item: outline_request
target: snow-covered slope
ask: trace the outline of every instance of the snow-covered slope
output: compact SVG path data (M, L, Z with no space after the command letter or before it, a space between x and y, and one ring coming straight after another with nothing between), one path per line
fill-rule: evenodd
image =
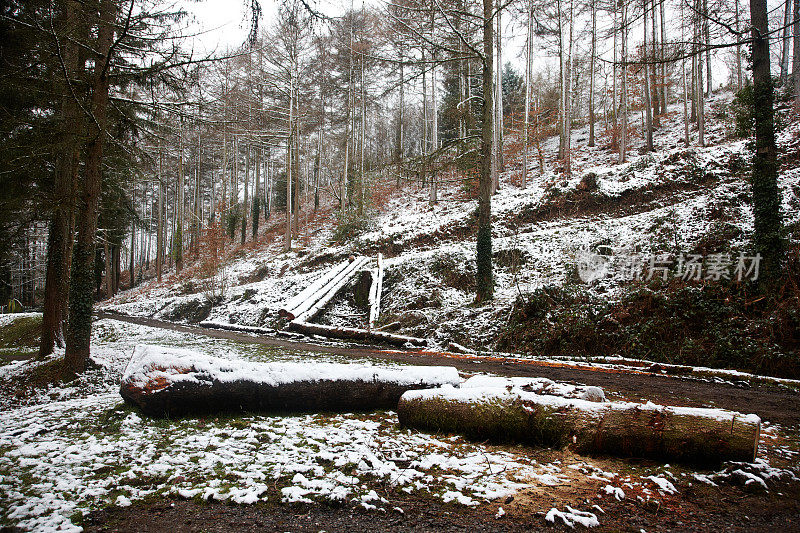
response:
M381 323L400 321L403 334L427 337L444 348L451 341L481 350L491 350L499 332L504 328L516 297L543 286L579 282L576 265L583 250L642 254L689 253L708 242L724 237L728 252L745 251L751 235L753 219L749 199L747 141L733 139L730 109L731 93L714 94L708 103L707 147L683 146L682 104L673 104L655 132L656 153L644 154L642 136L634 133L628 162L619 164L606 136L600 135L597 147L587 147L588 127L573 131L572 176L567 178L555 170L556 137L544 142L545 171L540 173L537 158L530 157L530 177L525 190L515 185L521 160L508 156L500 190L492 199L496 293L491 305L473 307L475 239L473 230L476 201L466 198L461 184L444 185L438 204L429 205L427 191L410 185L393 192L384 205L375 208L367 229L346 243L332 243L334 217L317 217L307 226L296 250L285 254L280 238L244 250L224 269L229 288L221 300L209 302L201 280L146 285L118 296L103 306L118 312L176 320L206 319L217 322L257 326L277 326L277 311L283 301L298 293L337 261L351 254L375 255L381 251L387 258ZM783 169L779 179L787 224L797 223L800 211L800 169ZM364 313L345 297L334 301L321 319L327 323L356 325ZM589 292L610 299L617 298L622 282L613 276L590 283ZM797 152L800 124L792 123L778 135L780 152Z

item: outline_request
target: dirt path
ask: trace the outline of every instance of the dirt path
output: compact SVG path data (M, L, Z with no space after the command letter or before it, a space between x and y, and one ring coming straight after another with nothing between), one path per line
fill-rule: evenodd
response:
M385 512L369 511L351 504L279 504L280 495L254 505L240 505L211 501L161 499L135 502L132 506L123 508L113 506L91 513L84 518L82 525L87 533L113 532L136 533L168 531L172 533L285 531L316 533L322 531L335 532L418 533L435 531L449 533L464 532L573 531L563 525L551 526L543 519L550 506L564 507L542 494L533 502L505 502L484 504L475 508L442 503L434 498L417 495L391 494ZM797 484L774 487L783 492L783 498L770 493L752 494L731 486L712 487L702 486L689 487L685 495L667 498L658 509L646 508L631 497L619 502L612 498L592 499L601 504L605 514L599 516L600 526L591 530L596 532L643 531L715 533L721 531L742 533L797 531L800 518L800 502ZM507 513L499 520L495 518L499 505Z
M711 379L691 378L620 369L577 367L571 364L481 356L476 356L415 350L389 350L375 346L322 345L307 341L183 325L150 318L136 317L100 312L97 316L146 326L241 342L356 358L367 358L429 366L434 365L453 366L467 374L485 372L501 375L543 377L561 381L600 386L613 395L631 400L650 401L672 405L707 406L757 414L767 421L787 426L800 425L800 394L797 390L775 384L758 382L721 382Z

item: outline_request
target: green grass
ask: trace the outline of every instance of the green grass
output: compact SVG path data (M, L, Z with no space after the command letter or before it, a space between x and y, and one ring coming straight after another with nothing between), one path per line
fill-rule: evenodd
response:
M0 326L0 359L23 358L34 357L38 352L38 346L40 341L42 320L41 316L30 317L26 316L14 320L3 326Z

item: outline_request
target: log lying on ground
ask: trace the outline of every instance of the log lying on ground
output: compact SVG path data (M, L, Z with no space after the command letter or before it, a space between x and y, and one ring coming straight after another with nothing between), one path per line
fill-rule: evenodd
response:
M308 323L300 320L291 321L289 326L292 330L311 335L318 335L326 337L367 342L385 343L401 347L409 345L419 347L427 345L427 339L399 335L380 330L367 330L358 328L342 327Z
M200 327L212 329L216 329L249 333L261 335L271 335L276 333L276 330L271 328L266 328L236 324L224 323L212 321L204 321L197 324Z
M143 345L138 345L123 376L120 393L126 401L138 406L145 413L157 417L237 411L258 412L322 412L365 411L377 409L395 409L400 396L406 391L459 383L459 377L455 368L408 366L388 368L359 364L307 363L261 363L212 357L190 350Z
M756 455L760 430L760 417L716 409L687 408L620 402L594 402L578 399L541 395L518 388L476 387L458 389L446 386L440 389L407 392L401 398L398 407L399 422L406 427L460 434L472 439L522 443L538 446L568 447L581 454L604 454L627 457L647 457L671 462L700 463L717 463L728 460L753 461Z

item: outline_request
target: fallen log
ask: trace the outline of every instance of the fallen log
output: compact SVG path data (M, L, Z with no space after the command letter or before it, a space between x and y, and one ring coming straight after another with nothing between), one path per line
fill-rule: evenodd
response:
M349 340L384 343L402 347L407 345L416 346L427 346L427 339L399 335L376 329L370 330L346 327L340 327L309 323L299 320L295 320L289 323L290 329L306 334L313 335L318 335L330 338L336 338Z
M343 270L353 261L349 259L330 269L299 293L285 302L278 312L279 316L291 316L290 320L294 318L293 311L298 307L308 300L317 292L328 284Z
M330 282L288 315L286 316L291 320L307 321L311 319L319 313L324 307L357 273L358 269L369 260L365 257L359 257L352 262L343 270L334 277Z
M521 443L537 446L567 447L581 454L605 454L626 457L647 457L671 462L700 463L718 463L724 461L753 461L756 455L760 431L760 417L716 409L687 408L622 402L595 402L578 399L536 394L516 387L508 388L486 387L462 388L444 387L440 389L407 392L401 397L398 407L399 420L402 426L433 431L461 434L471 439Z
M459 377L455 368L410 366L396 367L381 367L359 364L307 363L280 362L261 363L212 357L190 350L156 346L138 345L123 375L120 392L126 402L136 405L145 413L157 417L237 411L273 413L367 411L378 409L394 409L401 395L406 391L459 383Z

